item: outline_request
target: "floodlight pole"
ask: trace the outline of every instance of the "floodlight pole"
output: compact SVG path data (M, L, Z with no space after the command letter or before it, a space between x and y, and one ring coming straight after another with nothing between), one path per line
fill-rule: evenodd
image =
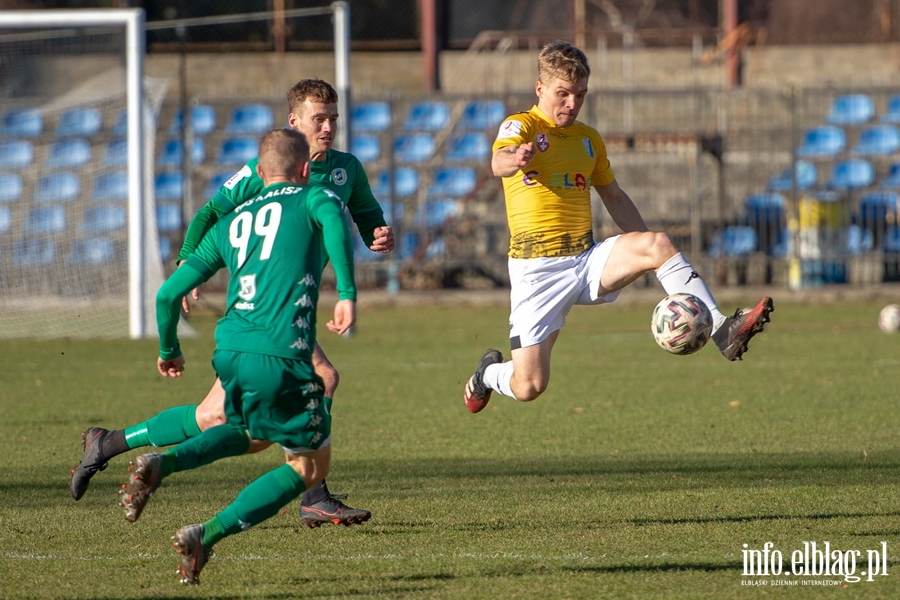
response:
M338 96L339 109L343 115L342 120L343 124L338 130L336 142L337 149L349 153L350 116L351 112L350 83L350 65L349 61L350 49L350 3L344 0L331 3L334 16L335 73L336 79L335 83Z

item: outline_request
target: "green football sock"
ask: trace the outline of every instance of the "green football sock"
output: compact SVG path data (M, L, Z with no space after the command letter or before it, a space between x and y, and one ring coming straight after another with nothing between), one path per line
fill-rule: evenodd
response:
M305 489L304 481L290 465L285 464L261 476L244 488L234 501L211 520L206 522L203 541L209 546L228 536L238 533L260 523L277 514L280 509L302 494Z
M159 447L177 444L200 434L200 429L196 421L196 405L188 405L166 409L148 420L125 429L125 439L130 449L151 445Z
M245 454L249 448L250 442L246 432L241 428L227 424L213 427L183 442L177 446L166 451L163 455L165 461L167 456L174 457L174 472L178 472L197 468L211 463L220 459Z

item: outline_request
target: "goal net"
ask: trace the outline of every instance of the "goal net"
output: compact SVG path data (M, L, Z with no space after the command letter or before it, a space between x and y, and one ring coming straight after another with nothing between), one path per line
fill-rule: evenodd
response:
M142 337L155 334L154 294L163 280L152 184L155 119L167 85L164 80L143 79L143 11L142 10L0 11L0 337Z

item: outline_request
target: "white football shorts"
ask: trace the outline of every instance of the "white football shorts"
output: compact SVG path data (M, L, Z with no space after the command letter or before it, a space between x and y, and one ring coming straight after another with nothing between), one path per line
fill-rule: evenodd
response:
M576 256L535 258L529 259L507 259L511 285L510 343L513 350L538 344L564 325L566 316L575 304L599 304L612 302L619 296L619 290L599 297L599 282L609 256L618 236L613 236L600 243L596 243L588 250Z

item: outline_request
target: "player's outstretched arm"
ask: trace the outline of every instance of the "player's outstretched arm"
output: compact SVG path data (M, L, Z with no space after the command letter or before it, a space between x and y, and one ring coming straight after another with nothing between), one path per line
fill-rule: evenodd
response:
M356 318L356 303L352 300L340 300L335 304L334 313L334 318L326 323L326 327L332 332L339 335L346 333L355 322Z
M534 145L531 141L517 146L508 146L500 148L493 153L491 163L493 175L500 177L509 177L529 165L534 156Z

